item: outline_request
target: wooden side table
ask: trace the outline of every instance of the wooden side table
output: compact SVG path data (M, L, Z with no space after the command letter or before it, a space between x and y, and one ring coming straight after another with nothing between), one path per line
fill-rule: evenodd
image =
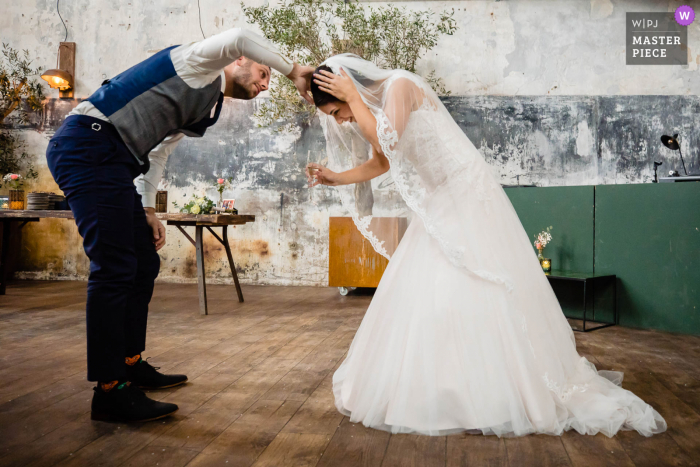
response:
M618 313L616 297L616 285L617 287L616 275L610 274L583 273L567 271L552 270L550 273L545 273L550 282L559 281L572 281L582 283L583 289L583 328L579 329L573 328L574 331L588 332L616 325L618 321ZM605 282L612 283L613 289L613 321L598 321L595 317L595 307L593 311L592 319L587 320L587 295L588 284L594 285L599 282ZM586 327L587 322L601 325L593 327Z
M159 219L166 220L168 225L174 225L196 248L196 256L200 313L204 315L208 315L206 288L203 238L205 228L224 246L227 255L238 297L240 303L244 300L228 239L228 225L242 225L256 220L254 215L219 214L199 215L174 213L161 213L157 215ZM195 226L195 240L184 230L184 226ZM222 238L215 233L212 227L222 227Z

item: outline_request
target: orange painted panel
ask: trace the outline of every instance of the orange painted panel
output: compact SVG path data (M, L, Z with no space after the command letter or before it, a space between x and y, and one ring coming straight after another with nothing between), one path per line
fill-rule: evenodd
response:
M374 250L369 241L363 237L356 227L352 219L348 217L331 217L329 225L329 287L377 287L387 265L389 261ZM390 254L395 250L407 227L407 218L388 217L384 218L378 217L372 219L370 226L371 230L378 233L385 242L385 247Z

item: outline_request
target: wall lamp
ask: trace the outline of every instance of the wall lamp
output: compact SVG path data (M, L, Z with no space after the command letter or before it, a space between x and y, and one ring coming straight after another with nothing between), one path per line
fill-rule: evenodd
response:
M40 77L48 83L51 88L59 89L59 98L73 98L73 94L75 70L75 62L76 42L61 42L59 46L57 61L57 69L46 70Z

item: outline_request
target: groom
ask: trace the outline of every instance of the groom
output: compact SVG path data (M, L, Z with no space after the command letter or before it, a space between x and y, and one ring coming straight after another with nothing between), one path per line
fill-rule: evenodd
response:
M259 35L240 29L233 29L198 42L166 48L109 80L70 113L49 143L46 156L51 173L66 196L84 243L84 249L90 260L86 313L88 380L97 382L92 402L92 419L127 422L152 420L170 415L178 409L177 405L153 400L138 388L160 389L180 385L187 381L186 375L164 375L140 357L145 348L148 307L160 265L157 252L165 243L165 229L155 215L155 193L168 157L184 136L201 137L218 119L224 97L250 100L268 87L272 67L292 80L302 96L311 103L308 92L313 69L293 63Z

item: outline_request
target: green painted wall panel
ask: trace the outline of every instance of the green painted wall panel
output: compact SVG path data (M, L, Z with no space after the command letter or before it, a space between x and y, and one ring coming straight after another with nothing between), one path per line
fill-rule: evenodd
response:
M621 325L700 335L700 182L609 185L596 186L595 233L595 273L615 273L618 277L618 292L617 296Z
M593 242L594 186L567 186L565 187L534 187L506 188L505 191L509 197L532 244L535 239L535 235L551 225L552 242L543 250L545 257L552 258L553 268L568 271L593 272Z

